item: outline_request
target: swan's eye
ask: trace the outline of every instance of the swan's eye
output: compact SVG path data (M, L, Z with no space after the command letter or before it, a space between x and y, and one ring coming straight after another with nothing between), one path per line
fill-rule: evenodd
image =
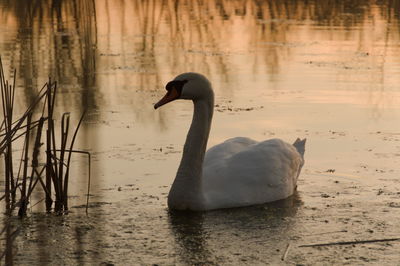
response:
M168 93L169 95L173 88L174 89L177 91L179 96L181 95L184 84L188 82L188 80L174 80L169 82L168 82L166 86L166 90L168 91L167 95Z

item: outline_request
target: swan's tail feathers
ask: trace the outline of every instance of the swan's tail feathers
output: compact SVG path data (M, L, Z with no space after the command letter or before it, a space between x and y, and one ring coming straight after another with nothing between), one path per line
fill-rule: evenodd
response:
M293 144L299 153L303 156L304 156L305 148L306 139L300 140L298 137L295 142Z

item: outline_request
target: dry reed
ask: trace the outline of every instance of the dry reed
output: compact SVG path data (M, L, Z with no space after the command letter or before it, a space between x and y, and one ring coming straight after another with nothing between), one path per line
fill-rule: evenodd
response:
M69 141L70 123L70 113L64 113L61 118L59 147L57 146L56 137L57 136L54 115L55 102L57 90L57 83L50 80L42 88L32 103L20 118L13 122L13 117L15 94L16 71L15 70L12 85L5 78L0 56L0 76L3 118L0 128L0 154L4 155L5 167L5 193L0 199L5 199L6 205L6 212L10 215L17 206L20 218L26 215L32 193L39 183L45 194L46 212L54 212L58 214L68 213L68 190L72 153L87 154L89 161L89 177L87 197L87 205L89 200L90 172L90 153L72 149L85 114L83 113L73 134ZM16 176L13 167L13 147L15 140L23 138L21 158L17 175ZM40 152L43 145L45 149L45 163L40 163ZM45 129L45 144L42 143L42 136ZM37 110L42 106L41 115Z

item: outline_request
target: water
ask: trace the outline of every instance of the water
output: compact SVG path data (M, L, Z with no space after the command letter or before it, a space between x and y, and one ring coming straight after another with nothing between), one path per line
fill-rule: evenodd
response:
M72 213L65 217L46 216L40 203L32 208L32 215L24 220L13 219L13 226L21 229L13 245L13 259L16 264L53 264L62 261L69 265L111 263L118 265L141 264L243 264L256 265L289 263L312 264L325 263L334 264L399 263L398 242L323 248L299 248L301 244L345 240L399 237L399 181L400 51L400 1L395 1L144 1L11 1L1 0L0 5L0 51L7 75L17 70L17 114L21 112L49 77L59 82L60 92L57 99L57 116L69 110L76 121L85 108L88 112L76 146L93 154L91 204L88 217L84 212L87 171L85 158L76 157L71 189ZM231 137L244 136L259 140L278 137L290 142L299 137L307 137L306 159L296 196L280 204L191 215L169 213L166 207L166 197L180 159L183 142L191 120L192 106L187 102L175 102L154 112L153 105L164 93L163 86L175 76L186 71L201 72L212 81L216 96L216 109L208 147ZM288 243L290 248L284 263L281 259ZM34 201L43 199L39 192Z

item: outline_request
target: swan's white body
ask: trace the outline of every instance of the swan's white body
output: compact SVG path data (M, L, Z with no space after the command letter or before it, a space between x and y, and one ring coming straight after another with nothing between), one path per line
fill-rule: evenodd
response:
M241 137L233 138L211 148L205 153L210 129L214 104L214 95L210 82L203 76L196 73L184 73L175 78L170 87L174 87L174 82L178 82L178 86L182 86L177 97L169 100L162 100L156 104L155 108L177 98L193 100L194 106L193 120L185 144L181 162L175 179L168 197L168 205L171 209L199 211L246 206L270 202L286 198L293 194L296 188L297 180L304 162L304 154L305 140L298 140L292 145L277 139L273 139L260 142Z

